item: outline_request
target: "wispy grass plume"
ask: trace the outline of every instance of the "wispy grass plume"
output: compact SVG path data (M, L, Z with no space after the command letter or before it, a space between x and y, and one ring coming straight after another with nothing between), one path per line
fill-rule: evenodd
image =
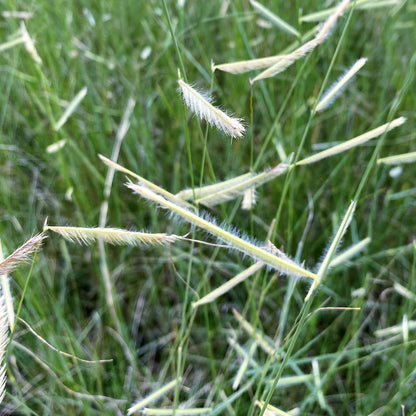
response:
M181 93L187 106L201 119L207 121L210 125L215 127L233 138L240 138L244 136L245 128L241 118L236 118L232 117L217 107L211 104L212 100L208 95L198 91L181 79L178 80Z
M0 275L7 274L11 272L19 265L24 262L28 261L33 253L37 250L42 241L45 237L44 234L38 234L33 237L16 250L4 260L0 262Z
M219 239L229 244L230 248L238 250L251 257L257 260L265 263L274 269L285 274L301 276L310 278L316 280L316 275L291 261L290 262L285 259L275 255L265 248L259 246L247 241L231 232L224 229L212 222L207 220L192 212L167 200L161 196L156 194L148 188L134 184L130 182L126 185L135 192L145 198L153 201L172 212L176 213L187 221L199 227Z
M100 239L101 239L107 243L115 245L127 245L131 246L146 245L161 245L174 242L181 237L172 234L136 232L115 228L103 228L99 227L95 228L75 227L53 226L45 226L44 231L50 230L61 235L66 239L72 242L76 242L87 245Z
M361 58L355 62L353 66L342 75L329 89L326 93L325 92L316 106L315 111L319 112L322 111L331 105L335 99L339 96L351 81L358 71L366 64L367 58Z

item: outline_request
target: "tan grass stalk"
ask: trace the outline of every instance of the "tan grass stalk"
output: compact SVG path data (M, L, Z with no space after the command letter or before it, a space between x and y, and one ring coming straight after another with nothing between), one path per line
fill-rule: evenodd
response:
M0 366L1 364L0 373L0 405L4 398L7 380L6 373L6 363L3 362L5 357L5 355L9 340L8 333L9 324L7 308L6 307L6 301L3 294L0 297Z
M400 117L396 119L379 127L347 141L318 153L314 155L308 157L296 163L296 165L304 165L316 162L323 159L350 149L354 147L365 143L370 140L383 134L401 125L406 121L406 117Z
M131 246L146 245L161 245L171 243L182 237L161 233L153 234L155 233L136 232L115 228L94 228L74 227L52 226L45 226L44 231L49 230L59 234L69 241L87 245L101 239L107 243L115 245L127 245Z
M416 152L408 152L410 153L406 153L387 157L381 158L377 160L377 164L395 165L402 164L412 163L416 162Z
M147 405L164 396L171 390L181 383L181 378L172 381L165 385L159 389L153 392L145 398L139 401L129 408L127 414L128 416L139 411L146 407Z
M334 100L340 95L359 70L366 64L367 58L361 58L355 62L353 66L342 75L329 89L326 93L324 93L315 108L315 111L318 112L322 111L331 105Z
M28 261L33 253L37 250L45 236L42 234L38 234L33 237L27 241L4 260L0 262L0 275L8 274L14 270L17 266L24 262Z
M234 339L230 337L226 339L228 340L227 341L230 346L235 349L237 354L242 358L244 359L248 358L249 359L249 363L253 368L257 368L259 367L258 363L254 360L252 356L249 356L246 350Z
M61 129L61 128L76 109L80 103L85 97L87 93L87 87L83 87L69 103L65 110L60 118L54 126L54 130L57 131Z
M195 308L201 305L209 303L226 293L252 275L257 271L264 265L261 261L256 263L235 276L231 279L211 292L192 304L192 307Z
M230 248L238 250L251 257L257 260L265 263L271 267L285 274L301 276L307 277L312 279L316 279L316 275L300 266L287 261L273 254L266 249L243 239L232 233L186 209L169 201L145 187L134 184L130 182L126 185L135 192L139 194L143 197L151 200L170 211L175 213L187 221L203 229L214 236L230 245Z
M25 47L27 51L31 56L34 61L39 64L42 64L42 60L38 54L33 41L29 34L23 21L21 19L20 24L20 29L23 39Z
M276 26L287 33L298 38L302 35L292 26L286 22L263 5L255 0L250 0L251 5L255 8L255 10L265 17L267 19Z
M210 124L233 138L240 138L244 136L245 128L241 118L236 118L232 117L217 107L211 104L212 100L208 95L197 91L191 86L180 79L178 81L182 95L186 104L199 118L204 120Z

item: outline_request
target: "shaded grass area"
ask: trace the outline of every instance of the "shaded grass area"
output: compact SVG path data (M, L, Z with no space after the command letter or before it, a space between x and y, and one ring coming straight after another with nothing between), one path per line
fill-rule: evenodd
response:
M299 158L316 152L319 144L345 141L402 115L408 122L381 139L310 166L304 166L257 189L258 204L248 213L240 210L240 199L212 209L212 215L263 242L276 218L272 242L315 271L351 200L361 185L356 212L344 242L345 248L368 236L373 240L363 253L330 272L316 297L283 376L311 376L313 359L317 359L322 383L311 377L297 384L278 385L269 403L285 411L299 407L301 414L397 414L403 404L408 415L416 406L412 387L416 366L414 333L402 331L378 339L373 331L413 320L416 295L414 233L415 219L414 165L403 165L400 176L391 175L391 166L375 165L375 158L414 151L416 98L414 92L416 10L411 1L381 9L355 10L346 28L348 13L343 16L328 41L277 77L250 85L249 76L210 71L211 64L278 54L297 40L274 27L265 27L248 2L189 1L182 7L176 1L166 4L189 82L212 92L216 102L247 121L247 137L234 142L214 129L210 129L186 112L177 89L178 61L162 1L74 2L2 2L2 9L34 12L26 24L43 64L37 65L21 44L1 52L0 159L0 239L7 254L42 227L46 216L50 225L98 226L107 169L96 155L109 156L130 97L136 102L117 162L173 193L192 184L209 183L273 166L300 147L314 102L327 74L329 84L361 57L369 59L354 81L330 108L312 119ZM112 358L112 363L85 364L62 356L45 345L18 322L9 356L7 393L3 403L4 414L124 414L133 402L181 375L184 385L160 400L154 407L213 407L213 414L260 414L253 402L265 399L280 361L258 347L238 389L231 386L245 359L226 340L233 337L247 353L254 342L231 312L235 308L266 337L283 342L282 354L289 343L310 284L262 270L214 303L193 311L190 304L252 264L250 259L224 249L184 242L156 248L104 247L113 285L119 332L109 310L100 265L103 258L96 246L80 247L50 234L36 260L20 316L55 348L92 360ZM107 224L116 227L193 236L211 242L216 241L131 194L122 175L117 173L110 194ZM322 9L320 2L268 2L263 3L304 34L316 24L296 23L301 16ZM53 129L69 102L85 86L88 93L60 130ZM2 43L18 37L19 19L1 18L0 27ZM30 267L22 267L12 275L12 293L19 303ZM48 154L47 147L61 140L67 141L60 151ZM360 311L324 309L320 307L359 307ZM397 283L408 289L407 297L397 290ZM190 139L191 172L186 138ZM327 72L338 46L332 69Z

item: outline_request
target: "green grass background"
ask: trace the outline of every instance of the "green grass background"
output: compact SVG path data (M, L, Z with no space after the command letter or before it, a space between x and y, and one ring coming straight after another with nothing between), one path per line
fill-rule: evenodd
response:
M300 334L283 376L312 374L311 359L318 359L323 385L317 387L312 380L275 389L270 403L286 411L299 406L302 414L400 414L403 405L407 416L416 410L415 379L416 374L415 335L376 338L373 331L415 319L415 166L406 164L400 177L389 176L390 167L374 165L375 158L414 151L415 125L416 6L413 1L398 2L398 6L354 11L346 28L347 12L327 41L308 56L274 78L250 86L249 76L210 71L211 62L220 63L278 54L297 40L275 27L261 28L249 1L232 1L223 15L219 12L226 1L187 1L183 7L172 1L166 2L189 82L212 92L217 103L247 120L247 137L235 142L185 112L177 88L178 61L162 1L0 1L0 10L26 10L34 14L25 24L44 63L37 65L21 44L0 53L0 239L7 255L42 227L46 216L50 225L97 226L106 171L96 154L111 156L115 135L130 97L137 102L122 146L118 163L174 193L192 185L230 178L255 168L259 171L280 162L281 148L288 155L299 150L313 103L327 74L329 84L362 56L369 59L355 80L330 108L312 119L300 157L316 152L315 144L345 141L402 115L408 121L382 138L310 166L298 167L288 179L280 177L258 189L258 203L249 214L241 210L239 200L212 209L212 215L251 236L264 241L273 218L277 220L273 242L293 257L298 253L307 268L315 269L361 183L355 216L344 241L344 248L368 236L373 240L362 254L330 273L319 291L311 311L322 306L361 307L360 311L319 311L310 316ZM133 402L181 375L185 387L154 403L154 407L213 407L213 414L244 415L260 414L253 404L267 393L280 362L269 359L259 348L253 357L259 367L250 366L236 395L231 386L242 361L226 342L234 334L247 351L253 341L241 329L231 311L233 307L270 339L282 329L284 338L294 326L309 284L299 281L287 305L287 316L282 313L292 280L264 270L216 301L192 314L190 303L205 294L251 264L251 260L228 250L181 242L165 248L105 247L122 331L117 333L106 302L97 246L72 245L56 235L49 235L32 269L23 265L12 275L11 284L16 306L20 302L26 280L31 277L20 316L54 347L88 359L112 358L112 363L84 364L60 355L36 339L21 322L17 324L7 363L8 384L1 414L41 415L48 414L83 415L124 414ZM116 174L109 201L108 225L122 228L184 234L193 230L133 194L124 186L125 176ZM334 2L278 0L262 3L305 34L315 23L298 23L300 16L323 9ZM69 101L86 85L87 95L59 132L53 128ZM18 35L19 20L0 17L0 38L3 43ZM67 145L57 153L47 154L46 147L64 138ZM408 299L393 289L398 282L414 294ZM195 237L213 242L208 236L195 230ZM151 56L142 60L141 52L150 46ZM61 382L71 390L91 396L80 397L64 389ZM186 134L190 140L192 171L189 162ZM205 137L208 157L202 166ZM318 392L324 393L326 406L321 405ZM351 292L364 287L359 297Z

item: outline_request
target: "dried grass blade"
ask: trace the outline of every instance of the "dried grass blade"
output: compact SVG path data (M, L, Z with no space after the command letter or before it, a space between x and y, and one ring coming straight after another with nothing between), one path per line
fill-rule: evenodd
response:
M8 319L8 315L6 305L6 301L3 294L0 297L0 365L3 364L0 369L0 405L3 400L5 395L7 379L6 374L6 365L7 364L3 363L9 341L8 332L9 324Z
M383 134L397 127L402 125L406 121L406 117L400 117L396 119L379 127L347 141L338 145L332 147L316 154L308 157L296 163L296 165L304 165L314 163L325 158L326 158L345 151L357 146L365 143L370 140Z
M130 415L142 409L149 404L161 397L181 383L181 378L172 381L152 393L145 398L136 403L128 409L127 415Z
M217 69L226 72L234 74L239 74L255 70L263 69L269 67L274 64L281 60L281 55L273 56L255 59L238 61L217 65L212 66L212 70L214 71Z
M127 245L131 246L146 245L161 245L171 243L181 238L181 237L172 234L136 232L115 228L103 228L99 227L95 228L76 227L46 226L44 230L49 230L59 234L69 241L87 245L92 243L99 239L103 240L107 243L115 245Z
M381 158L377 160L377 164L396 165L400 164L404 164L416 162L416 152L411 152L407 153Z
M201 305L209 303L221 296L229 291L237 285L241 283L256 272L265 264L261 262L257 262L251 266L235 276L228 281L197 301L192 303L192 307L195 308Z

